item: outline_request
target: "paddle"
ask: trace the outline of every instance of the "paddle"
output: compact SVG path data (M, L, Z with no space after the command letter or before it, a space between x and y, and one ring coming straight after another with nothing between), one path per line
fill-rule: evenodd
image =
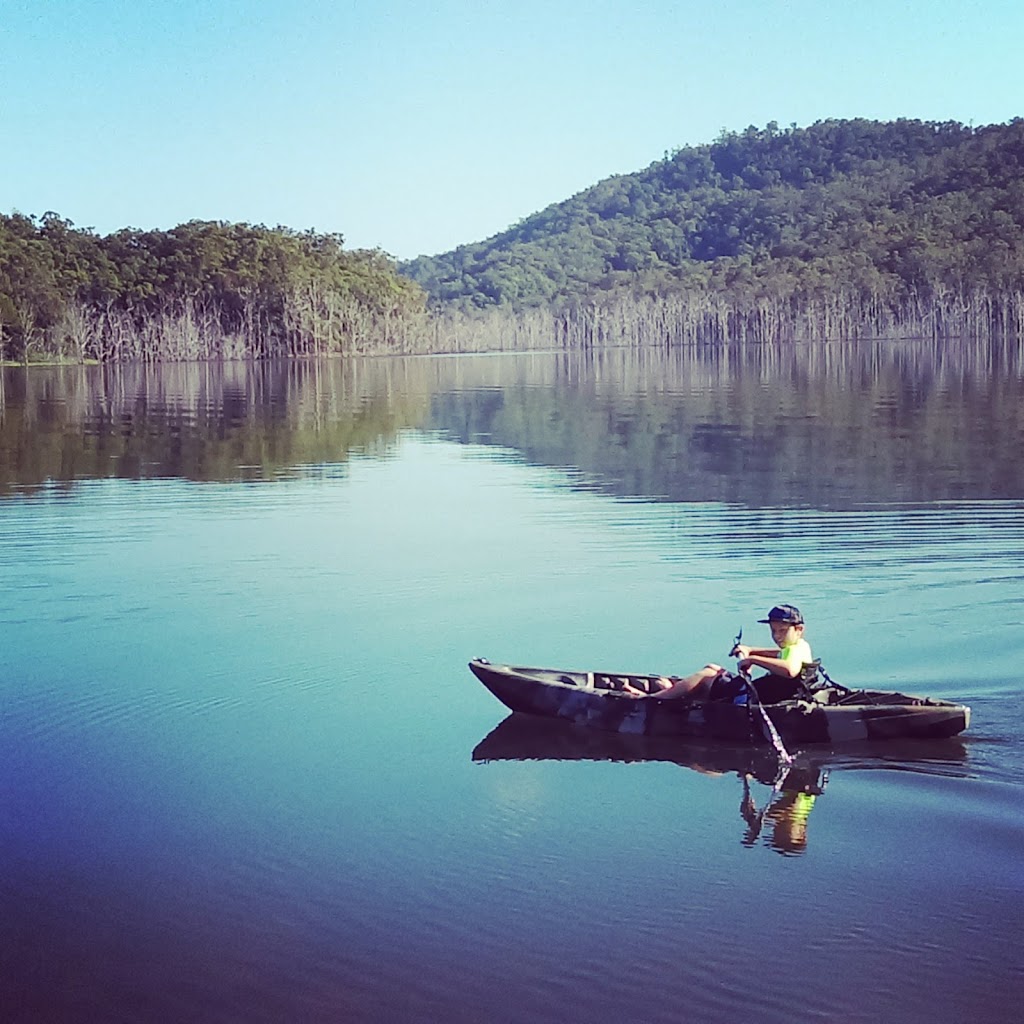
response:
M738 667L738 674L744 682L747 694L748 708L755 706L759 712L771 742L780 759L784 764L789 765L793 763L793 756L789 754L777 730L759 699L748 670L743 669ZM739 644L742 638L742 625L730 650L730 657L737 657Z

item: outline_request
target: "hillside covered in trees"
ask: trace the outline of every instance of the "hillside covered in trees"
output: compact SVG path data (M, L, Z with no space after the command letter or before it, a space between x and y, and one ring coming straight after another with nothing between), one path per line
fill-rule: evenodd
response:
M0 359L141 360L287 356L369 352L427 352L701 342L879 336L1024 336L1024 118L974 129L955 122L827 120L805 128L753 127L677 151L637 173L609 178L485 241L398 266L381 251L346 251L340 235L232 223L192 221L167 231L124 229L103 238L52 213L0 215Z
M742 306L759 299L811 299L837 289L891 304L938 293L1017 292L1024 286L1024 118L975 129L955 122L827 120L805 128L751 127L740 133L723 132L712 144L685 147L637 173L613 177L534 215L493 238L432 257L421 257L400 267L427 290L435 302L468 308L553 306L567 310L604 295L638 294L664 296L709 292Z

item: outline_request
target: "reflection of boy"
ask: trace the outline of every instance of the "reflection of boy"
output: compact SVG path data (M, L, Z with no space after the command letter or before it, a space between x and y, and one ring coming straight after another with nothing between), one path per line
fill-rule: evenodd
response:
M804 619L798 608L791 605L780 605L772 608L766 619L759 622L769 624L776 647L758 648L737 644L733 652L739 659L739 669L744 673L755 667L765 669L769 674L754 680L752 684L761 703L769 704L793 698L799 690L802 667L814 661L811 649L804 637ZM644 694L629 686L626 691L631 696L665 699L708 697L726 697L731 676L721 665L709 664L685 678L664 678L658 681L662 688L650 694Z
M758 813L750 791L748 774L743 777L743 798L741 802L741 813L749 828L742 842L747 846L753 846L759 837L764 818L772 822L772 832L768 845L784 854L802 853L807 846L807 820L821 787L816 772L812 782L795 774L782 784L782 793L762 811Z

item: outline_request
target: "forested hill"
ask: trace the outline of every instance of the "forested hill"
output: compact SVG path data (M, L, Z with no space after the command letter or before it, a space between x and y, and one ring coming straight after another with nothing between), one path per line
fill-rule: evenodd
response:
M103 238L52 213L0 215L0 360L165 360L596 346L625 343L671 345L729 339L768 341L834 337L1024 336L1024 117L1006 124L972 128L953 122L829 120L804 128L752 127L701 146L685 147L637 173L610 178L488 240L398 267L381 251L345 251L342 236L259 225L191 221L166 231L125 228Z
M465 308L494 306L561 308L605 292L668 295L697 288L743 303L758 297L809 299L838 286L888 302L935 290L1008 292L1024 288L1024 118L974 129L956 122L825 120L806 128L751 127L740 133L723 132L713 143L683 148L637 173L609 178L566 201L551 206L490 239L399 267L427 290L434 301Z

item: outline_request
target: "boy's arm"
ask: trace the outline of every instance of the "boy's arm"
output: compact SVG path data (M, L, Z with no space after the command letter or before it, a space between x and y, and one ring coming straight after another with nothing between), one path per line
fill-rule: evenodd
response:
M800 673L802 666L796 659L784 660L778 656L782 653L779 649L763 649L751 649L749 654L740 661L740 668L744 669L753 666L763 668L773 674L793 678L797 677Z
M759 657L773 657L777 658L781 652L779 648L756 648L744 645L735 646L736 656L742 659L754 656Z

